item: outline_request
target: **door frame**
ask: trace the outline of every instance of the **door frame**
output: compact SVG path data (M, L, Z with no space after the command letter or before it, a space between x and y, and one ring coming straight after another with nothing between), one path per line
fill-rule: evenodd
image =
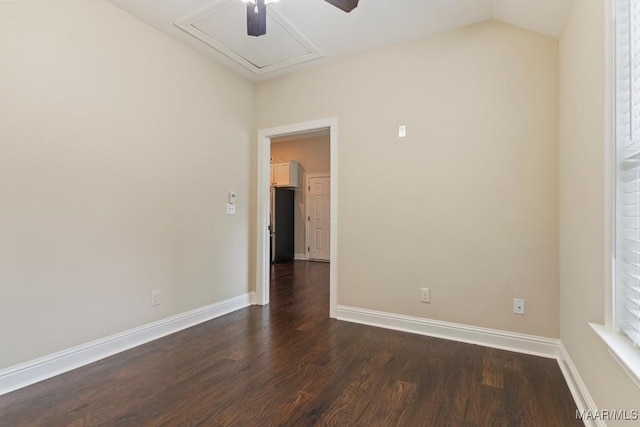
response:
M315 173L306 175L305 186L305 216L309 217L309 198L310 178L317 178L328 177L331 184L331 174L326 172L324 173ZM309 246L310 240L309 219L305 223L305 256L306 260L310 260L310 251L308 250ZM331 221L330 217L330 226L332 226ZM331 196L330 194L330 205L331 203ZM330 233L330 240L332 237ZM331 216L331 210L330 213ZM331 251L331 245L330 248Z
M269 211L269 172L271 148L271 139L277 137L308 132L325 129L329 129L330 139L330 173L331 177L330 214L330 304L329 311L332 318L337 318L338 256L338 134L338 122L337 117L326 118L258 130L257 159L256 224L256 271L255 284L256 296L255 301L257 305L268 305L270 300L269 285L270 280L269 239L268 223Z

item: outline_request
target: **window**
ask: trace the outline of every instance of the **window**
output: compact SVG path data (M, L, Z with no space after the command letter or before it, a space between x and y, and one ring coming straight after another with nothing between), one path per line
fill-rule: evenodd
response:
M615 326L629 338L635 346L640 345L640 0L617 0L615 57L616 77L615 87L616 101L615 117L616 159L616 239L615 304Z
M615 5L615 28L610 35L614 42L610 45L614 52L610 75L614 85L613 92L615 143L615 209L614 260L613 324L611 328L592 324L593 328L609 347L611 353L636 384L640 387L640 122L640 0L612 0Z

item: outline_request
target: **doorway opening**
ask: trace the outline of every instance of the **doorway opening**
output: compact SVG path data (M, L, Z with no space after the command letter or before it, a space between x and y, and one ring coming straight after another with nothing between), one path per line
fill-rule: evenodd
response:
M318 120L259 130L258 136L257 195L256 260L256 303L260 305L268 305L270 300L270 267L272 260L271 233L270 229L271 221L271 193L270 189L272 181L271 152L271 146L272 140L280 141L294 135L315 133L319 134L327 132L329 136L330 156L329 174L330 180L327 198L329 206L328 212L330 220L329 231L326 236L321 237L323 243L329 242L327 246L330 264L329 303L329 311L330 317L336 318L337 304L337 252L338 242L337 185L338 181L337 158L337 118L332 118ZM305 238L304 256L307 260L310 249ZM301 186L306 186L307 182L301 182ZM296 258L300 259L302 254L298 253Z

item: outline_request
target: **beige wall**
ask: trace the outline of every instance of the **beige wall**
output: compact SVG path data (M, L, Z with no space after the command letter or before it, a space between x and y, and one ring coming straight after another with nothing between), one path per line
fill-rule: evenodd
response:
M248 292L248 210L251 130L254 86L102 0L46 2L0 2L0 222L0 369L5 367ZM224 215L228 190L238 192L238 215ZM151 290L161 289L162 305L150 308Z
M605 147L604 40L605 4L603 0L575 1L560 44L560 243L560 321L561 339L600 409L638 409L640 391L626 375L609 354L604 344L588 326L588 322L604 323L606 282L605 275L605 208L604 159Z
M330 173L330 140L329 135L307 138L293 139L295 140L288 139L284 141L273 140L271 146L271 154L272 162L288 161L295 160L299 162L301 167L300 174L300 185L296 192L295 200L294 227L295 240L294 244L295 253L299 255L305 255L306 211L306 179L308 174L326 173Z
M0 369L246 292L254 260L249 258L255 212L255 129L333 116L339 118L340 221L339 304L561 338L600 408L635 409L640 393L613 360L586 322L604 322L604 205L603 0L576 1L558 50L557 41L494 21L348 59L255 85L243 80L101 0L46 3L0 2L0 298ZM238 215L225 216L224 207L229 189L238 192ZM527 299L527 316L512 315L512 298ZM418 287L432 288L432 304L418 303ZM162 291L162 305L150 308L150 291ZM408 139L396 139L397 125L408 124ZM303 163L308 173L329 170L324 168ZM273 157L289 160L276 150ZM560 131L559 161L556 135Z
M257 128L263 128L334 116L339 120L338 162L339 176L339 255L338 304L552 337L558 337L558 217L557 158L558 40L496 22L487 22L461 30L366 54L257 84L256 97ZM513 315L514 297L527 299L527 315ZM419 303L419 287L432 288L432 304ZM397 140L397 126L408 125L408 138Z

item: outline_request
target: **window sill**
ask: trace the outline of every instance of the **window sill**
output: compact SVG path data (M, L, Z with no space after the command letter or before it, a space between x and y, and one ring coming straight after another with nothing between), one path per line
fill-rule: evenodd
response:
M609 352L638 387L640 387L640 349L636 347L624 336L611 331L602 325L590 323L590 325L597 334L605 343L609 347Z

